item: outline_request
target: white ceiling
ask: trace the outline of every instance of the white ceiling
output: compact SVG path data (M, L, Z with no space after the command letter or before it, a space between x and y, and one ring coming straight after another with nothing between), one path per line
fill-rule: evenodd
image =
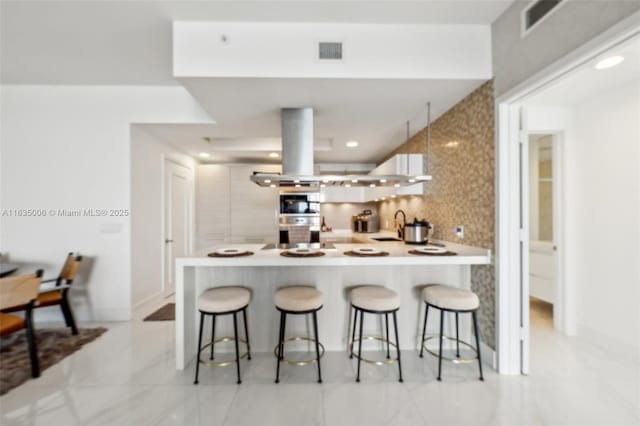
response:
M536 93L526 100L526 104L530 105L563 106L569 106L574 105L605 91L635 81L639 83L638 89L640 92L640 35L615 47L586 63L560 80ZM614 55L624 55L624 61L620 64L611 68L600 70L594 68L595 64L601 60Z
M210 1L205 0L143 1L126 0L116 1L20 1L1 1L0 25L1 83L28 84L121 84L166 85L177 84L171 73L171 22L175 20L228 21L404 23L425 24L491 24L514 0L458 0L370 1L366 0Z
M211 161L222 162L261 161L267 158L268 151L280 150L280 107L314 107L315 162L380 162L384 156L406 140L406 121L409 120L412 134L425 127L427 121L426 102L432 102L432 119L436 118L481 84L482 80L325 79L197 78L180 80L184 85L216 121L215 125L141 125L150 133L193 155L205 151L213 153ZM213 149L202 137L225 138L225 149ZM357 140L360 144L355 150L344 145L348 140Z
M212 152L214 162L279 162L267 158L267 152L280 150L280 124L279 111L281 107L310 106L315 108L316 162L378 162L389 152L405 140L405 121L411 120L412 133L426 125L425 102L432 101L432 119L436 118L481 84L482 80L268 79L186 79L178 81L172 77L172 21L317 22L420 24L465 24L490 25L514 0L439 0L389 1L363 0L209 1L205 0L143 1L124 0L118 1L5 1L0 2L0 80L7 84L130 85L184 85L216 121L216 125L180 125L158 124L141 125L146 131L194 156L203 151ZM344 144L347 140L359 140L358 149L347 149ZM214 144L207 144L202 137L213 137Z

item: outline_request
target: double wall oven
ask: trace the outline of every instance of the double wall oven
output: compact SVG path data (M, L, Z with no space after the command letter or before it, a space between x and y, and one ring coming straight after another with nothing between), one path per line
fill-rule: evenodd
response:
M320 196L319 192L285 192L280 194L279 207L279 244L290 244L290 229L293 233L296 227L300 227L300 229L309 229L310 233L310 243L319 243L320 227Z

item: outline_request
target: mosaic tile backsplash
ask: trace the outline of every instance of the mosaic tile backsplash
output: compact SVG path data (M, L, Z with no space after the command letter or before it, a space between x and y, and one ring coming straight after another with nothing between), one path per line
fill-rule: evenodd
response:
M398 209L403 209L410 221L415 217L425 218L435 226L435 238L491 249L494 253L495 221L495 184L494 99L493 82L485 83L432 123L431 136L431 154L428 166L433 180L425 184L425 196L404 196L379 203L380 224L389 223L389 230L393 225L393 214ZM481 337L485 343L495 349L495 270L493 265L472 266L471 279L472 290L479 295L481 306L478 319ZM411 137L409 141L390 154L389 158L397 153L427 153L426 128ZM457 238L454 228L459 225L464 225L464 239Z

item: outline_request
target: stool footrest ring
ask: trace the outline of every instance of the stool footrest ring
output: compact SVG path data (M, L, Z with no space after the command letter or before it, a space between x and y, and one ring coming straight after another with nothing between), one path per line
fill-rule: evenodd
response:
M289 365L302 366L315 363L319 360L314 358L298 361L290 360L283 357L282 362ZM287 342L298 341L305 341L312 342L315 344L316 340L309 337L305 337L298 336L294 337L290 337L283 340L283 349ZM319 357L322 358L325 352L325 348L321 342L318 342L320 354ZM279 345L276 345L274 349L274 356L278 359L278 349Z
M398 362L398 358L394 358L382 360L374 360L363 357L359 357L357 352L354 349L354 345L361 339L357 338L350 342L350 352L355 358L370 364L378 365L382 365L394 363ZM382 337L376 336L362 336L362 340L376 340L382 342L386 344L387 343L397 349L397 345L394 343Z
M224 361L211 361L200 359L200 353L206 348L216 344L224 342L235 341L235 338L231 336L226 336L209 342L201 347L197 355L199 363L212 367L224 367L236 363L235 359ZM250 345L245 339L239 338L238 341L246 346L246 351L239 356L240 359L247 357L250 350Z
M475 353L475 357L471 358L453 358L442 356L443 360L451 362L455 364L464 364L471 363L477 361L478 357L478 353L477 349L467 342L448 336L442 336L442 339L452 341L454 342L457 341L471 350ZM429 353L437 358L439 357L439 354L426 346L426 342L434 339L438 339L441 337L438 335L434 335L428 337L424 339L422 343L422 347Z

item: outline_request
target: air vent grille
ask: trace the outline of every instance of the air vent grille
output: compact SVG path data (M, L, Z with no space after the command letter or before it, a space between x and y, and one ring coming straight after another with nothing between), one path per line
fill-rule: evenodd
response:
M318 46L318 58L321 60L342 60L343 56L343 47L341 42L320 42Z
M566 0L539 0L534 2L527 8L523 12L523 32L526 32L532 28L556 8L559 4L564 2Z

